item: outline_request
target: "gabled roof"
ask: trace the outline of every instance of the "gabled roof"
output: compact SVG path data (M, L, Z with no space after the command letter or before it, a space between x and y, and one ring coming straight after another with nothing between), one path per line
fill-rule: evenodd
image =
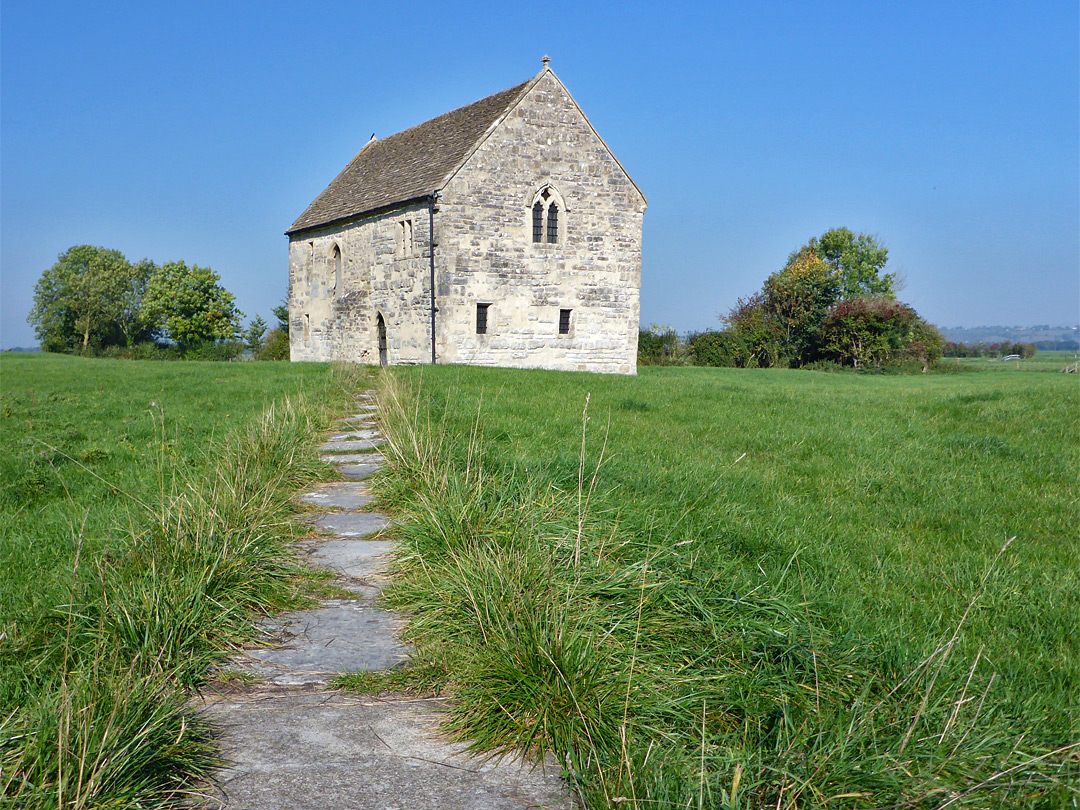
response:
M286 234L291 235L298 232L339 222L379 209L430 195L444 185L445 180L457 171L492 127L507 112L539 77L535 78L440 116L384 139L370 141L291 226Z

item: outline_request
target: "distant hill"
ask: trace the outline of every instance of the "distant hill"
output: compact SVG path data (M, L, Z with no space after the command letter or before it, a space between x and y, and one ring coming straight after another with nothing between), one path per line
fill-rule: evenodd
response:
M7 352L32 353L42 352L40 346L26 347L17 346L1 350Z
M1067 350L1080 348L1080 326L1065 327L1061 326L1038 325L1030 327L1010 326L944 327L938 327L948 341L967 344L1012 342L1030 343L1044 349L1054 348Z

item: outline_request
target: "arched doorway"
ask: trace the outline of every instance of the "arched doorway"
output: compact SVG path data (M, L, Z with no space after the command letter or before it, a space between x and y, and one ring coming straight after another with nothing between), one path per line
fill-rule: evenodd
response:
M377 333L379 360L380 366L387 367L387 335L385 322L381 313L377 313Z

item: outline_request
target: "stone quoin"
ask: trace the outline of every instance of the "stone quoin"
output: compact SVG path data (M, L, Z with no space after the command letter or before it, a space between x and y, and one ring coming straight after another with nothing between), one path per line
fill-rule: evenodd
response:
M448 363L635 374L639 319L642 223L646 199L544 59L542 71L528 81L381 140L373 138L289 228L289 297L291 356L294 361L346 360L372 364Z

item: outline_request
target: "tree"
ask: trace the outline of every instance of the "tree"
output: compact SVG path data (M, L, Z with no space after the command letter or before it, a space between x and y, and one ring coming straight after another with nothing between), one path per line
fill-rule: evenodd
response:
M165 330L169 338L184 348L198 342L235 339L239 332L242 315L236 308L234 296L221 286L219 276L210 269L193 265L189 267L182 261L168 263L159 268L149 280L143 302L143 314L148 323Z
M766 313L774 321L780 344L778 351L788 365L798 365L815 359L819 348L821 325L829 309L836 301L839 290L839 279L831 267L812 250L805 249L793 255L783 270L768 277L763 288Z
M268 333L262 347L255 357L259 360L290 360L290 354L289 337L286 331L275 327Z
M126 283L120 288L116 301L115 314L116 323L128 347L132 346L141 339L149 339L152 329L143 316L143 299L149 280L158 269L151 260L145 258L130 267L131 269Z
M281 304L271 309L272 313L278 321L277 329L283 330L288 337L289 331L289 308L287 298Z
M263 345L263 337L267 330L268 326L261 316L256 315L249 325L245 333L245 345L256 355Z
M852 300L839 302L829 313L822 327L823 346L827 356L842 363L850 363L856 367L879 366L911 360L921 362L924 368L941 357L944 341L939 331L921 319L912 307L887 298L857 298Z
M135 269L119 251L86 245L79 245L68 249L51 268L44 272L35 287L34 302L28 321L33 326L44 351L85 351L89 346L107 343L118 328L125 336L134 325L126 316L132 295L138 296L137 274L143 271L141 262Z
M943 339L936 329L923 321L913 309L894 300L895 274L883 272L889 254L874 237L844 228L833 228L791 253L783 269L768 276L760 292L740 301L724 319L732 336L725 346L738 347L745 351L746 365L779 366L802 366L822 358L835 359L858 366L879 365L917 359L927 363L940 357Z
M736 306L723 319L735 336L737 343L743 347L745 353L740 364L746 367L771 367L783 365L781 357L782 334L777 319L770 314L766 297L762 292L756 292L745 299L739 299Z
M895 273L882 273L888 259L888 249L878 245L876 238L862 233L856 234L846 227L829 229L820 237L812 237L806 245L790 255L788 262L790 266L802 253L814 253L830 267L836 278L839 300L849 300L859 297L894 298Z

